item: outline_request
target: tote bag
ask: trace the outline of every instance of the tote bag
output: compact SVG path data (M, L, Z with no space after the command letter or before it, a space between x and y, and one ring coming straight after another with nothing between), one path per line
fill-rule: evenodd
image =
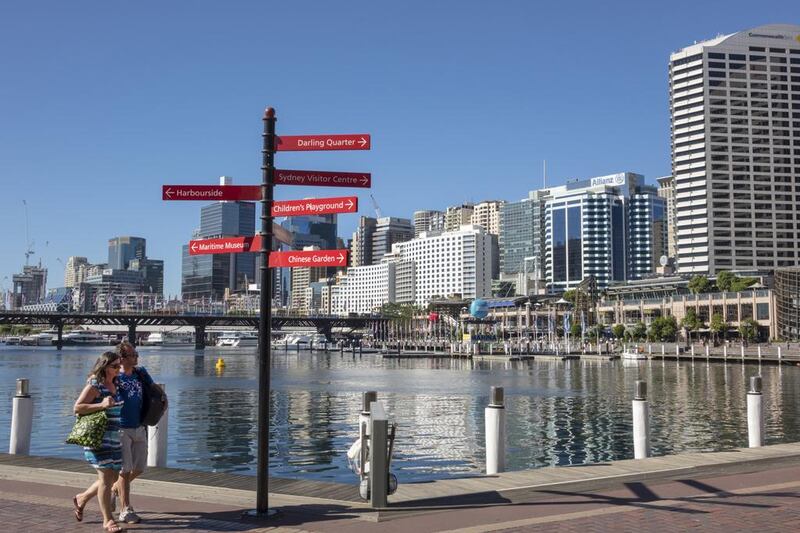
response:
M86 415L79 415L73 427L66 440L66 444L73 444L88 447L93 449L97 449L101 447L103 438L108 422L106 410L102 410L97 412Z

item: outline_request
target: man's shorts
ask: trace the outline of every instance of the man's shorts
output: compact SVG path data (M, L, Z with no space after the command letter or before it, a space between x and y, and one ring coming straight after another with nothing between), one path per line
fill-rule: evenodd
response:
M122 472L144 472L147 461L148 441L146 426L141 426L137 428L122 428L120 432L120 439L122 450Z

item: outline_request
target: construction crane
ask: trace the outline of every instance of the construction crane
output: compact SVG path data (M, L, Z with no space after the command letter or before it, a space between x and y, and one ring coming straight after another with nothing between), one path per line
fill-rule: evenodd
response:
M33 249L34 243L30 238L28 208L26 200L22 200L24 206L25 212L26 234L26 243L25 262L25 266L29 266L29 257L35 254Z
M382 215L378 204L376 200L372 194L370 194L370 197L372 201L376 215L377 218L382 218Z

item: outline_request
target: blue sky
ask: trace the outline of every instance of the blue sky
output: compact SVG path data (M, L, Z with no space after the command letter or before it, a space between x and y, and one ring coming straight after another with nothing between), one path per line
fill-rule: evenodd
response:
M542 160L547 160L548 183L625 171L644 173L649 181L670 172L667 64L670 52L700 40L769 23L798 23L797 2L564 2L505 1L305 2L246 1L36 2L8 0L0 5L0 221L3 232L0 279L9 288L11 275L22 268L26 247L23 199L28 202L35 260L50 268L49 287L63 285L62 259L79 254L94 262L106 261L108 237L131 234L148 239L148 256L165 259L165 291L180 292L180 249L199 222L199 202L161 202L161 184L213 184L221 174L232 176L236 184L256 184L260 178L261 117L265 106L277 108L279 134L372 133L371 152L278 153L278 168L372 172L373 190L284 187L276 190L276 199L359 194L362 214L374 216L369 191L373 193L384 215L410 217L415 209L441 209L464 201L517 200L542 184ZM341 215L340 235L346 238L354 229L358 215Z

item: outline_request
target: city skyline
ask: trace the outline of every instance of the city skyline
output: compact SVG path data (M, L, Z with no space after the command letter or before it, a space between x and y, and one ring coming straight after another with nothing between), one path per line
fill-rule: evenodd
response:
M147 239L149 253L165 260L165 294L180 293L181 248L193 231L202 202L167 203L159 200L162 183L214 184L221 175L232 175L236 184L255 184L259 177L261 112L269 104L278 110L278 134L367 132L373 135L372 151L352 154L281 154L277 161L284 168L372 172L374 188L360 193L360 213L339 216L339 237L349 238L361 216L373 216L369 194L374 194L385 216L412 218L414 211L493 199L517 201L542 185L542 161L547 159L548 185L562 185L566 180L629 171L644 174L649 185L670 172L668 69L670 54L697 41L772 23L793 23L790 2L773 2L763 15L748 14L743 3L726 3L723 11L713 6L692 6L692 20L684 20L674 5L647 10L635 4L603 7L587 4L578 16L561 8L510 3L502 9L461 2L414 8L357 4L357 16L322 5L311 11L274 5L276 42L245 38L267 19L267 9L250 3L236 11L200 4L190 25L181 22L184 12L178 6L162 7L156 21L146 6L130 9L101 5L81 11L56 4L7 7L0 43L25 51L0 59L0 65L13 81L5 87L0 109L13 127L1 128L5 186L0 221L7 230L6 252L0 260L0 280L21 270L27 249L24 206L27 201L35 253L29 262L49 268L49 287L59 286L69 255L101 260L108 237L135 234ZM331 189L279 186L276 199L331 196ZM285 83L269 86L268 66ZM475 149L476 130L487 140ZM141 41L142 28L154 38ZM266 47L277 52L263 59ZM294 30L303 26L302 41ZM413 29L413 43L404 36Z

